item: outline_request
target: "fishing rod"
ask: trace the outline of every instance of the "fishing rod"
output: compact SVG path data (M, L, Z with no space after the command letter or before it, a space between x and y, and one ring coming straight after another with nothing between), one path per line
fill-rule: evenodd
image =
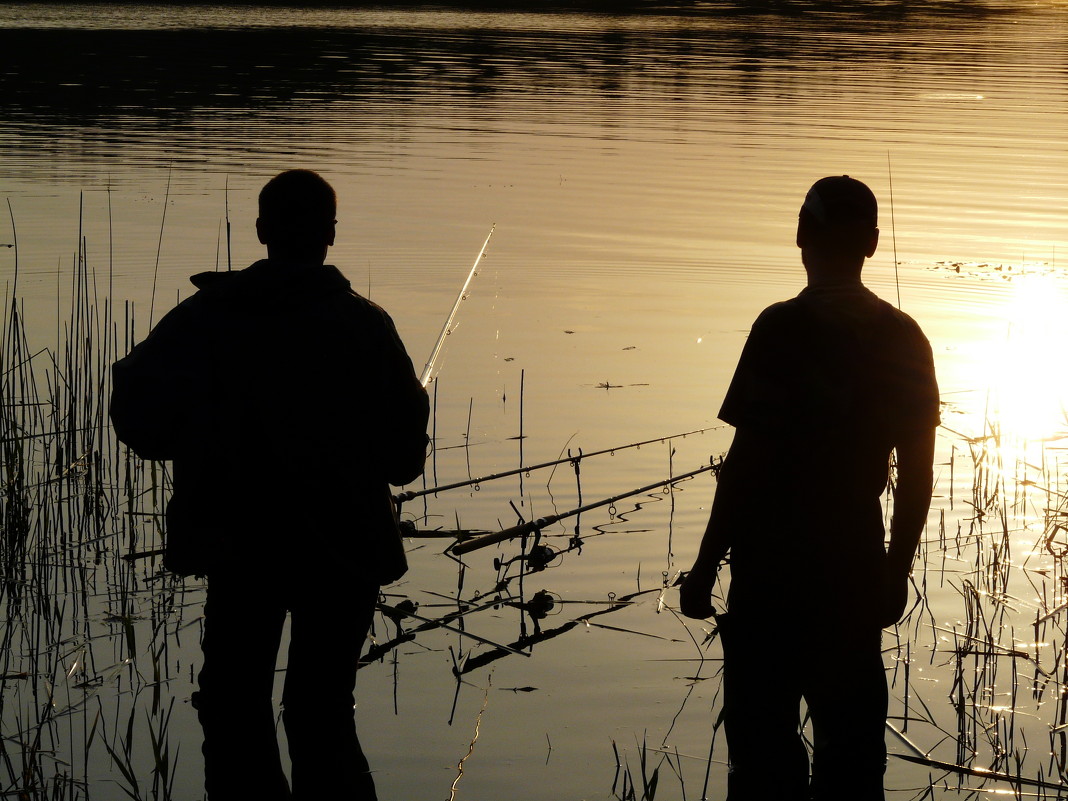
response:
M484 255L495 228L495 224L493 224L456 299L449 315L446 320L429 358L424 367L419 379L422 386L426 387L430 383L433 367L443 347L445 339L453 331L452 326L461 304L466 298L466 292L473 278L477 273L477 269Z
M677 434L650 439L587 453L580 452L576 455L528 466L524 466L480 477L426 489L399 493L394 496L394 502L399 505L411 500L427 495L479 484L490 481L568 463L575 463L590 457L607 454L683 437L693 434L701 434L722 426L711 426Z
M887 165L888 171L892 237L893 249L895 286L897 294L897 306L900 311L901 308L901 299L898 266L898 259L896 243L896 229L894 213L892 174L890 158L890 152L888 149L887 154Z
M458 671L454 666L454 675L461 676L483 667L508 655L519 648L531 648L535 645L555 638L562 635L584 623L588 625L592 618L612 613L629 607L635 598L658 591L658 588L649 588L622 596L607 608L594 611L566 622L559 626L522 637L509 646L498 646L498 650L493 650L471 657Z
M1034 779L1021 776L1017 773L999 772L982 768L968 766L934 759L927 756L916 756L909 754L896 753L892 754L899 759L923 766L961 775L974 777L987 781L1005 782L1018 788L1022 786L1040 788L1044 790L1056 791L1058 795L1066 789L1066 785L1058 783L1044 781L1040 778ZM896 729L891 728L896 734Z
M470 614L489 608L498 608L499 602L495 599L478 606L473 606L461 600L451 598L467 608L446 614L438 618L421 618L422 624L406 631L401 630L399 621L403 617L407 617L409 611L414 611L419 607L406 598L394 607L384 603L376 604L376 610L393 620L398 627L398 637L385 642L376 642L361 656L360 667L380 659L386 654L403 644L414 640L417 634L434 629L446 624L458 621ZM433 595L438 595L438 593L429 592Z
M379 602L376 606L377 610L399 617L409 617L438 628L470 638L482 643L506 650L507 652L529 657L530 654L500 643L488 639L459 628L452 626L440 621L422 616L411 610L397 607Z
M547 516L493 533L454 544L448 550L456 557L491 545L538 531L561 520L601 507L613 504L618 501L691 478L708 471L718 472L722 460L711 463L695 470L582 506L560 514Z

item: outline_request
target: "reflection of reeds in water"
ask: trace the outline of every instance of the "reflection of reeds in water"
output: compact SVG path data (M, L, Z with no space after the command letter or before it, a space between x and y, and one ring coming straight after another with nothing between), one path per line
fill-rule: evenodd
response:
M947 487L934 503L939 529L922 544L915 572L923 601L896 630L897 643L888 649L894 661L891 677L891 725L906 735L909 751L903 758L926 765L931 771L930 785L914 797L929 797L940 788L959 790L983 788L1020 797L1063 798L1068 790L1068 611L1064 557L1068 550L1068 537L1064 525L1068 503L1060 488L1060 450L1040 444L1012 446L994 421L982 437L965 440L972 469L970 487ZM967 494L966 511L955 513L951 495L962 491ZM955 591L958 602L952 605L945 590ZM954 446L950 458L961 452Z
M168 799L178 795L179 756L197 751L197 741L180 743L173 723L179 700L191 687L199 650L196 636L183 638L184 621L185 593L194 595L200 586L167 576L158 565L164 506L171 488L165 465L136 458L115 439L107 417L110 365L143 335L131 305L113 306L110 267L99 275L81 233L68 284L58 289L56 345L35 351L18 296L17 247L13 285L8 287L0 346L0 442L3 476L0 515L0 603L3 609L0 663L0 797L42 799L135 798ZM566 603L546 592L524 596L523 577L582 549L579 525L565 547L553 551L542 544L540 531L522 538L520 558L500 571L490 600L465 600L465 567L460 563L451 612L436 619L419 616L412 602L396 604L397 637L370 650L364 661L404 658L396 646L446 631L461 636L454 664L457 693L465 677L501 658L530 654L535 646L580 627L610 627L597 621L626 609L633 599L665 591L662 587L590 601L566 601L594 610L542 631L540 621ZM520 633L511 645L482 637L473 619L492 610L516 610ZM610 511L614 525L645 504L664 500L664 494ZM199 763L182 784L199 786ZM579 500L578 458L557 461L574 467ZM523 478L535 467L525 466L515 473ZM406 616L418 622L401 629ZM584 536L604 536L604 527Z
M186 597L198 588L162 574L153 555L160 545L169 478L162 464L139 461L115 441L107 421L108 366L137 340L133 307L116 309L81 240L65 297L54 349L34 349L19 300L17 270L5 302L0 359L0 505L0 601L4 613L0 639L0 795L30 799L133 798L167 799L174 796L180 755L196 751L196 743L178 743L173 722L181 694L191 684L197 637L181 638ZM975 797L981 787L1021 797L1068 798L1068 521L1061 451L1051 446L1009 449L995 420L981 438L953 437L948 463L941 467L928 536L921 546L913 574L920 601L885 641L891 697L891 724L907 745L893 751L910 760L908 790L892 790L889 798ZM460 562L453 591L439 597L450 611L440 614L402 599L391 601L398 635L371 648L364 661L404 660L402 645L454 635L452 672L442 683L470 681L477 672L540 649L559 647L560 639L597 627L634 637L656 635L665 649L674 648L682 623L608 625L645 608L651 617L673 599L668 572L655 587L616 587L607 600L582 594L526 593L522 578L576 559L645 508L675 506L667 488L608 514L609 523L531 528L498 555L488 586L470 589L486 579ZM707 766L721 772L726 745L713 729L704 743L688 742L682 757L665 742L641 742L621 757L612 796L620 798L707 796ZM697 668L680 701L686 707L707 687L713 707L719 708L719 671ZM574 470L575 508L589 508L578 467L598 452L544 464ZM512 476L528 479L536 464L454 484L457 490ZM483 621L513 613L517 634ZM456 532L425 532L461 539L485 532L463 532L456 514ZM403 497L429 503L446 487ZM695 648L703 655L718 647L711 636ZM648 721L671 731L682 710L670 721ZM550 492L539 508L558 510ZM670 456L663 468L676 475ZM604 731L605 754L613 737Z
M110 298L98 295L97 280L81 240L56 348L32 351L17 294L17 268L5 311L0 370L0 444L3 462L1 562L3 619L0 674L0 795L29 799L89 798L91 781L107 777L132 798L170 798L175 750L167 736L174 700L165 701L162 686L171 679L168 651L176 625L175 585L164 578L143 573L153 565L122 558L148 542L158 543L158 511L167 480L157 465L140 463L115 441L108 422L109 365L134 339L133 309L126 307L120 320L114 319Z

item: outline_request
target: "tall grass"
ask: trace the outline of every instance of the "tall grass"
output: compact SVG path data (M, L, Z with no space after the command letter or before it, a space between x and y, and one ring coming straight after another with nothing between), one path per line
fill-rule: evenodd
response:
M107 417L110 365L136 338L134 310L126 305L116 319L110 296L97 285L110 279L109 264L99 276L81 233L72 265L54 347L34 350L30 345L25 316L18 297L16 244L14 282L9 288L0 347L0 446L2 453L0 560L3 625L0 635L0 796L24 799L88 799L93 781L116 782L130 798L169 799L173 785L174 749L167 735L174 703L162 704L159 688L173 677L168 652L182 619L181 586L156 571L154 562L125 559L140 548L159 546L159 505L168 489L168 478L158 465L141 463L114 439Z
M18 244L3 254L11 280L4 298L0 366L0 797L27 799L171 799L181 795L183 769L199 774L196 743L182 740L175 720L191 714L185 704L197 657L202 586L163 574L156 557L164 536L162 510L171 488L166 465L140 461L116 441L108 423L109 366L146 332L133 306L112 301L110 255L98 262L80 231L64 284L57 291L56 340L45 348L33 343L19 294ZM902 736L894 754L910 761L908 789L891 786L893 798L974 797L987 790L1022 798L1068 798L1068 496L1061 443L1014 443L993 419L977 437L945 431L934 505L914 570L917 601L904 621L884 638L892 701L890 723ZM672 601L669 577L680 535L668 543L661 587L620 589L592 611L567 615L565 603L595 603L545 592L528 594L523 580L583 554L583 548L662 500L674 519L675 495L667 490L609 514L609 521L548 528L501 547L488 578L460 560L447 614L403 627L396 615L397 636L372 648L366 659L402 661L404 646L451 631L462 638L442 684L450 688L520 651L558 647L558 638L600 626L627 635L628 628L606 625L636 607L649 615L667 652L683 623L656 613ZM678 692L680 710L671 720L647 722L669 734L655 747L643 739L631 754L615 754L618 769L610 794L624 800L707 796L707 773L722 774L726 746L710 723L706 741L679 750L666 742L687 703L719 707L719 672L710 671ZM507 610L518 633L497 643L481 636L480 622ZM438 490L423 494L422 525L444 504L463 537L456 501L438 497ZM700 658L715 658L718 639L693 637ZM530 480L520 484L516 517L532 508ZM577 508L585 507L578 459L571 459ZM529 480L531 466L507 472ZM566 615L550 625L546 614Z
M1065 452L1056 444L1014 441L993 419L981 435L954 442L948 458L968 463L969 470L943 469L927 538L922 542L914 573L922 598L889 641L892 724L907 733L912 752L903 757L935 769L929 782L915 797L922 798L939 789L980 789L1022 797L1068 798L1068 622L1064 557L1068 541L1064 525L1068 507L1060 466Z

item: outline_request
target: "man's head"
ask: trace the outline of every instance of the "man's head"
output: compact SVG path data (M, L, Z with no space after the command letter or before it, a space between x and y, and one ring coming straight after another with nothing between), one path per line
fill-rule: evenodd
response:
M324 261L328 247L333 245L335 233L336 196L332 187L318 174L309 170L295 169L280 173L265 185L259 195L259 215L256 225L259 241L267 247L269 257L297 261Z
M825 273L836 270L847 276L858 275L865 259L873 255L878 243L878 203L872 191L862 182L844 175L822 178L811 187L800 210L797 234L797 245L802 249L805 265L811 271L814 266Z

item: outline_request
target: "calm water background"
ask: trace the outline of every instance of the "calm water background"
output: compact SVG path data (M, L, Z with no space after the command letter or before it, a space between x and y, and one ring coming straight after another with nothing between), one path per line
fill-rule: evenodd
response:
M0 251L5 290L22 298L41 348L56 339L80 234L101 291L135 304L139 336L190 288L188 274L260 258L252 226L257 189L274 173L296 165L320 170L339 190L338 241L330 256L359 289L391 311L418 367L422 366L481 242L493 223L497 230L445 354L436 391L436 450L427 485L637 441L711 426L750 323L762 308L804 286L793 235L798 205L813 179L844 172L867 181L883 201L883 245L865 272L873 290L917 317L933 343L946 407L933 521L968 519L946 474L967 485L971 476L950 466L991 420L1034 441L1063 434L1064 263L1068 201L1068 10L1059 2L768 3L534 13L499 10L0 5L0 193L10 204L13 227L0 224L0 243L18 242L17 286L14 249ZM585 515L586 546L526 581L526 593L545 587L564 601L541 626L550 629L639 588L655 592L603 621L628 632L585 626L454 681L452 662L472 641L433 634L361 672L358 712L383 799L446 798L484 703L479 739L458 784L458 798L531 800L611 798L615 740L635 770L638 741L681 753L687 798L700 798L718 688L715 661L698 664L701 627L657 610L655 589L692 560L714 486L707 476L618 517ZM422 528L494 528L576 505L575 479L569 469L491 483L407 508ZM692 469L729 446L730 431L717 430L583 463L582 496L589 501ZM494 590L496 549L471 555L462 588L438 541L414 540L411 573L399 590L427 605ZM198 650L189 637L169 670L182 746L175 797L199 797L198 730L188 700ZM470 631L508 643L533 622L504 606L467 623ZM897 799L922 794L928 772L891 759L888 783ZM950 580L928 590L940 626L962 616L962 599ZM98 798L120 797L105 754L84 767ZM708 797L718 798L725 778L723 737L718 738ZM196 620L200 589L191 583L184 621ZM916 735L925 751L944 739L932 730ZM683 797L664 777L660 797Z

